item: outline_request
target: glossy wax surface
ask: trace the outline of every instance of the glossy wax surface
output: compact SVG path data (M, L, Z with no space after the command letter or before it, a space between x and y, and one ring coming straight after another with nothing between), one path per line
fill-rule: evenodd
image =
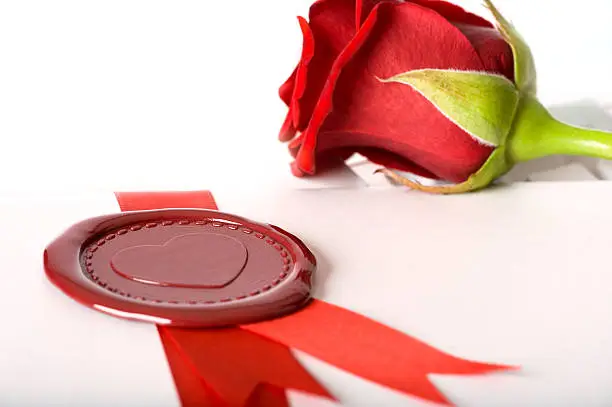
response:
M314 256L298 238L278 228L216 211L191 209L130 212L88 219L72 226L46 248L44 258L46 272L51 281L69 296L90 307L119 317L179 326L210 327L250 323L290 313L305 305L310 297L312 276L316 266Z

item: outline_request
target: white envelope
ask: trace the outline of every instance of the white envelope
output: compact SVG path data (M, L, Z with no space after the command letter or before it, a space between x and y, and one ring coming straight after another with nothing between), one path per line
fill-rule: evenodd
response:
M300 237L311 247L319 261L315 296L379 320L460 358L521 366L521 371L480 376L434 376L430 378L455 405L468 407L501 406L608 406L612 404L612 325L612 278L608 227L612 226L612 187L606 182L578 183L526 183L458 196L435 196L392 187L318 190L269 189L257 191L213 190L220 210L280 226ZM0 198L1 295L0 316L3 323L0 338L0 406L179 406L179 401L155 326L122 320L83 307L60 292L46 279L41 262L45 245L73 223L88 217L120 211L113 193L95 195L53 196L24 195ZM300 361L346 406L433 406L427 402L372 384L297 351ZM315 406L314 398L292 392L292 405Z

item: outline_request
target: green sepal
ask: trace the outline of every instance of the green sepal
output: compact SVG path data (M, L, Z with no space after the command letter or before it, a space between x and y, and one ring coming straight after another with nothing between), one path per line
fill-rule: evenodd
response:
M423 185L402 175L397 171L385 168L377 171L384 174L395 182L416 190L436 194L454 194L471 192L483 189L508 172L514 164L508 160L505 146L500 146L494 150L488 159L478 171L470 176L467 180L461 183L430 186L431 185Z
M410 86L426 98L445 116L481 143L494 147L502 144L510 130L515 112L519 101L519 94L513 83L503 76L484 72L431 69L421 69L402 73L387 79L380 79L384 82L396 82Z
M530 48L522 37L510 22L504 17L490 0L484 0L486 6L494 16L497 24L497 28L512 48L514 59L514 76L516 85L520 92L532 95L536 93L537 85L535 63Z

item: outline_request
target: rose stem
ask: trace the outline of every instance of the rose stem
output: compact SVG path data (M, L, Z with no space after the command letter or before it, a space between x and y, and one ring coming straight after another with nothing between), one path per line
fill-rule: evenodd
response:
M532 97L526 96L522 100L517 112L513 128L506 143L508 156L512 162L521 162L552 155L572 155L587 156L612 160L612 133L596 130L581 128L566 124L554 118L539 101Z

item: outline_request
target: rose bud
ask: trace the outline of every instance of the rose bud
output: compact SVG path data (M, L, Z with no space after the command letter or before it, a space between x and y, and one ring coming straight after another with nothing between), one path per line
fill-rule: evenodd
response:
M612 135L601 131L572 127L553 118L536 98L536 74L532 55L524 40L489 0L484 0L495 20L494 24L455 5L441 0L319 0L310 7L309 20L298 18L303 37L302 56L293 73L280 88L280 98L290 107L278 138L288 143L293 158L292 171L297 176L312 175L325 169L329 163L345 160L356 152L382 167L380 171L397 182L419 190L437 193L460 193L484 188L511 169L516 163L549 155L583 155L612 159ZM423 177L436 182L419 182Z

